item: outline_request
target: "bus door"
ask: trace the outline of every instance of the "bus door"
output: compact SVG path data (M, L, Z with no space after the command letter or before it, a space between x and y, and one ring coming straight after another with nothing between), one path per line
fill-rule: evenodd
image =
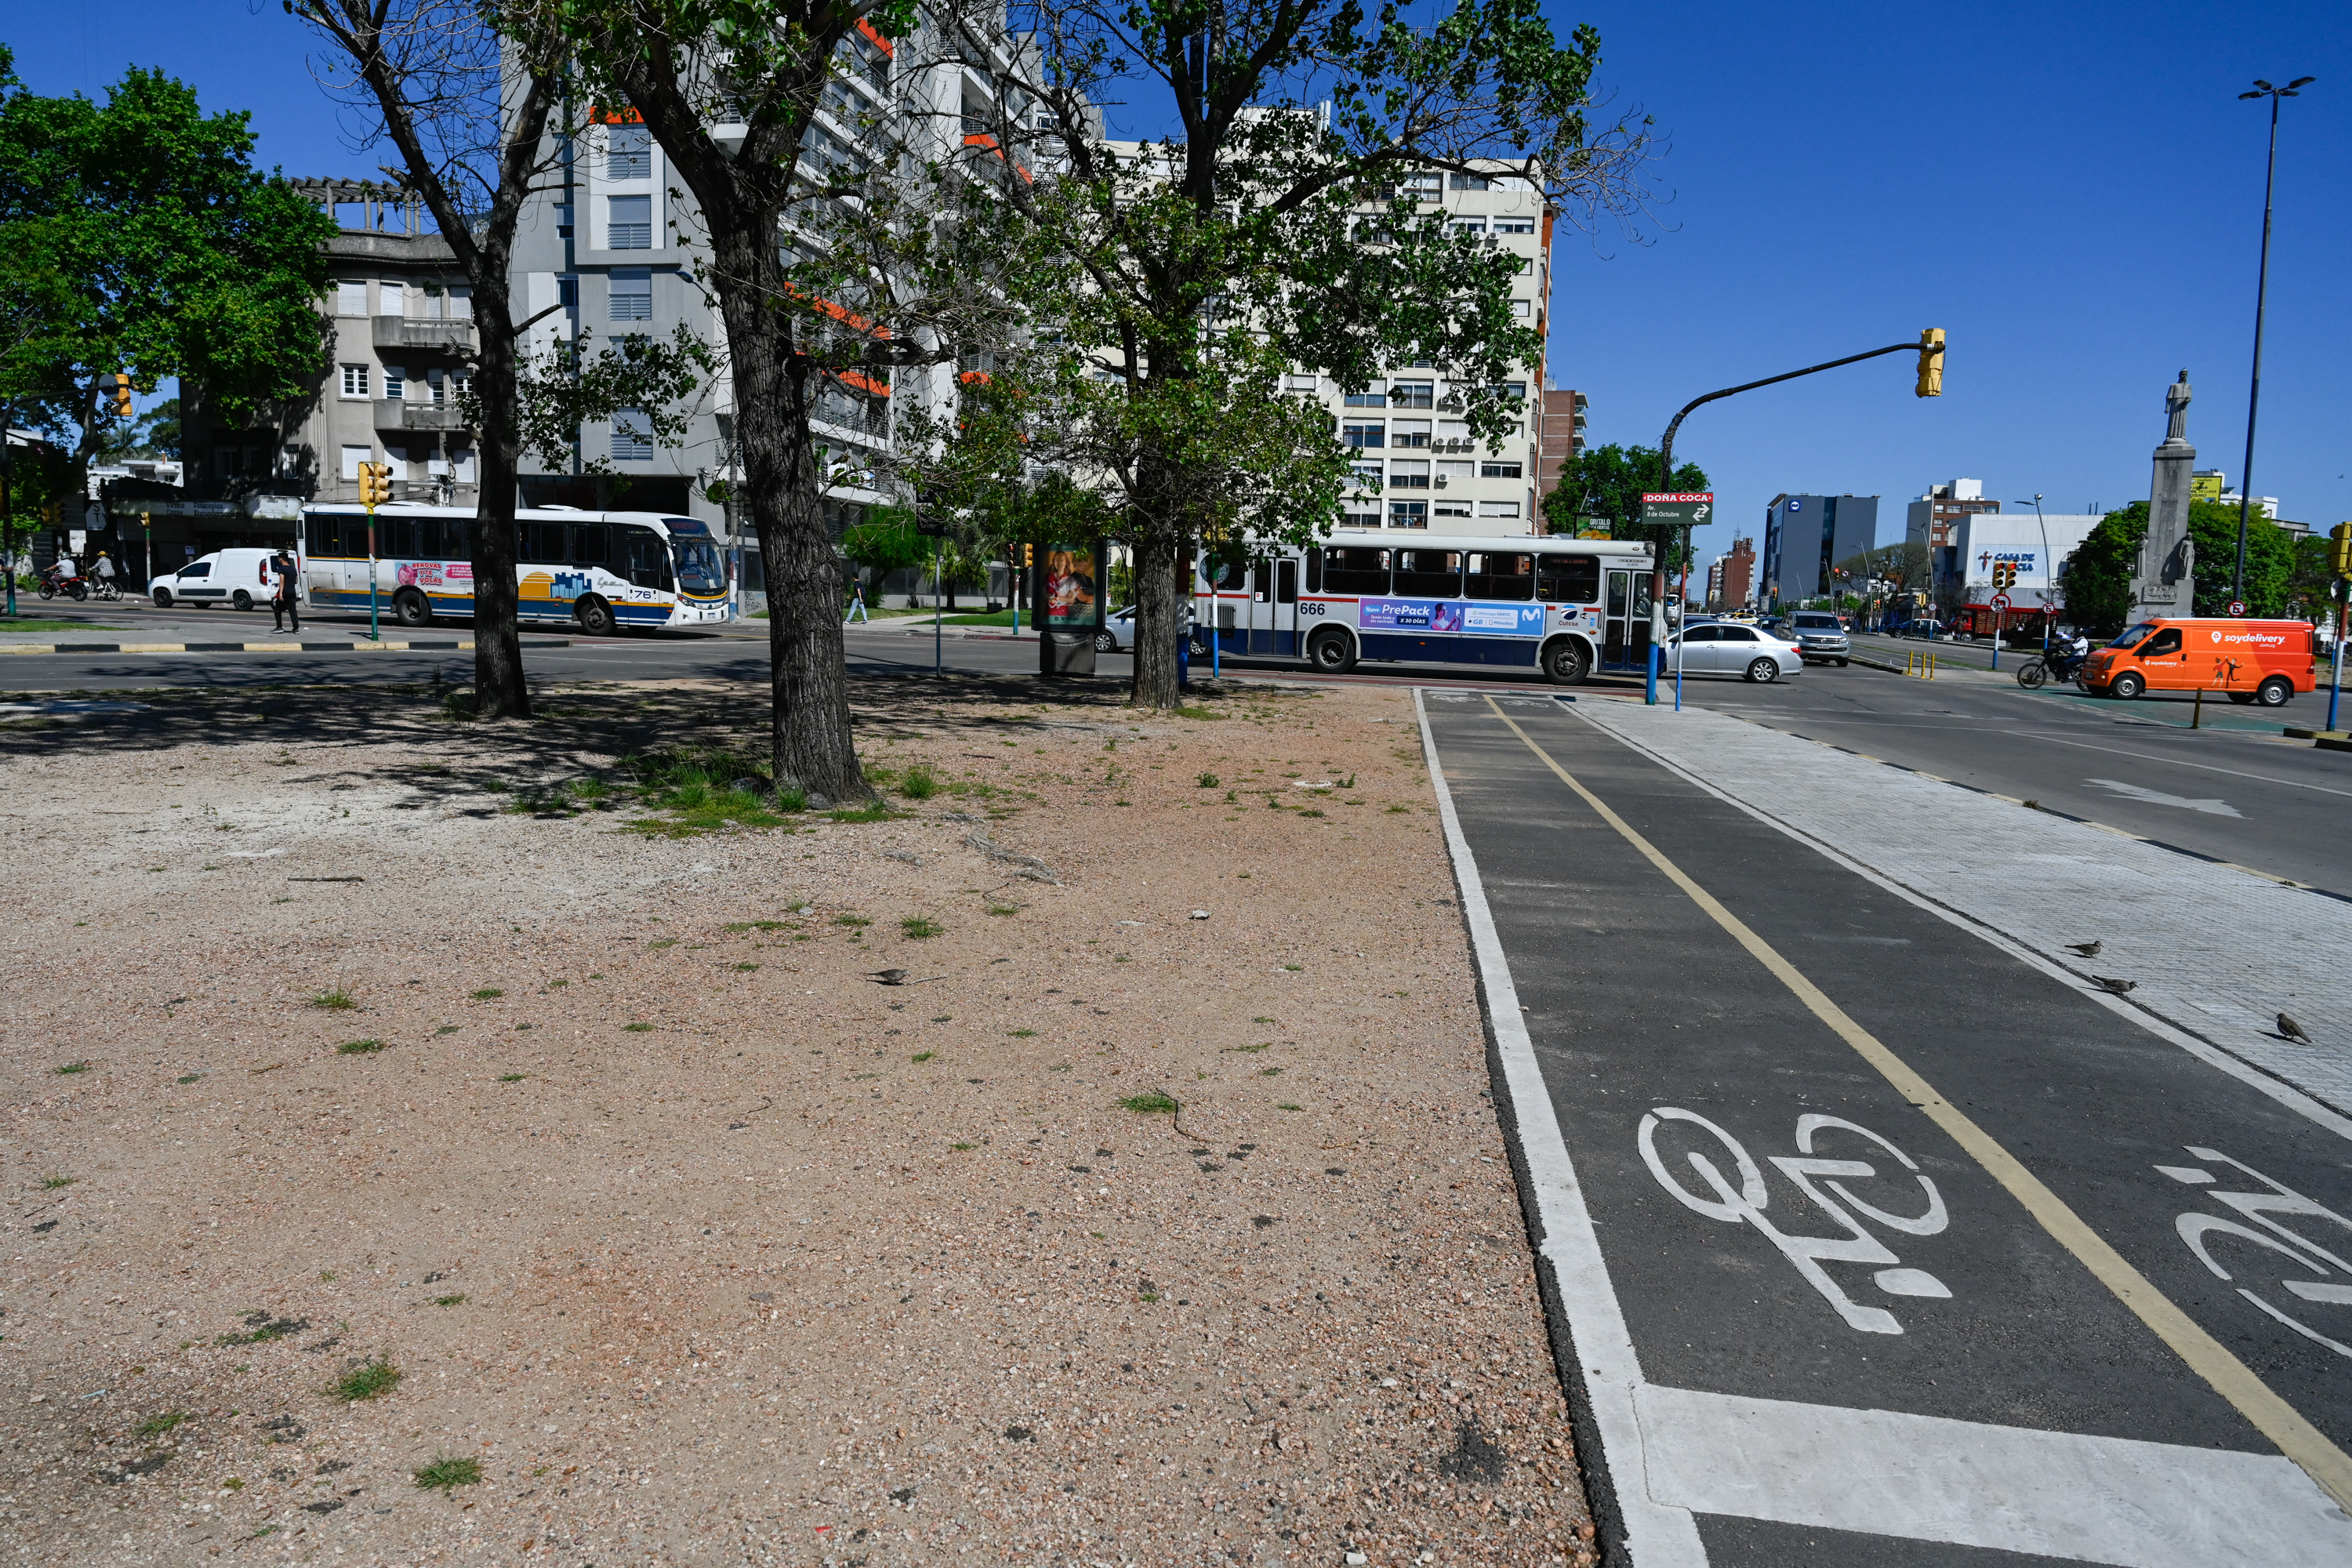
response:
M1647 668L1651 611L1648 572L1612 568L1606 574L1602 663L1604 668L1640 669Z
M1297 652L1297 607L1298 594L1298 562L1294 559L1256 559L1252 562L1250 619L1244 652L1284 657Z

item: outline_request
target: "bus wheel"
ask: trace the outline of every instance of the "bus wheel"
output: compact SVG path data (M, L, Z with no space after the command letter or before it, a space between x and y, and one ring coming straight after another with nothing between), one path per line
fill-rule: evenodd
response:
M1585 681L1591 671L1591 657L1584 645L1573 637L1560 637L1545 647L1542 657L1543 671L1549 680L1559 685L1577 685Z
M1344 673L1355 666L1357 658L1353 643L1345 632L1327 628L1311 640L1308 652L1309 661L1317 669L1328 673Z
M2277 707L2284 705L2294 695L2294 684L2285 677L2274 676L2263 680L2255 693L2255 700L2263 707Z
M2145 679L2136 672L2127 670L2116 675L2109 684L2108 690L2116 699L2129 700L2137 699L2145 689Z
M587 636L599 637L614 636L616 629L616 621L611 607L602 599L591 596L580 599L575 605L575 616L583 633Z
M395 620L404 626L419 627L429 626L432 617L429 603L422 593L412 588L404 590L394 596L392 607Z

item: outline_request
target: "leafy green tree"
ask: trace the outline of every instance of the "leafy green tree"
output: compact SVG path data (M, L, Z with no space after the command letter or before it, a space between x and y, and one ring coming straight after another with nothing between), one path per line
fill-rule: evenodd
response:
M133 68L98 102L81 95L50 98L27 89L0 47L0 295L9 301L0 338L0 420L58 438L79 469L104 447L120 422L107 392L120 372L142 391L178 377L184 399L231 425L290 408L311 396L325 363L324 321L318 305L328 275L321 244L334 227L317 206L251 165L253 138L246 113L203 114L192 88L161 72Z
M2065 561L2062 577L2067 614L2074 623L2104 637L2122 631L2131 608L2130 582L2148 524L2148 505L2142 500L2109 513ZM2191 501L2188 528L2195 551L2193 615L2203 616L2223 616L2230 599L2239 519L2238 507L2210 501ZM2290 584L2295 574L2294 537L2274 523L2257 516L2249 519L2245 592L2250 615L2273 617L2286 613Z
M1562 463L1559 483L1542 502L1548 532L1572 534L1586 525L1585 519L1597 518L1619 538L1637 539L1648 537L1641 526L1641 495L1659 491L1660 468L1658 449L1639 446L1624 447L1613 443L1576 452ZM1708 475L1697 465L1686 462L1677 466L1671 492L1706 491L1709 488Z

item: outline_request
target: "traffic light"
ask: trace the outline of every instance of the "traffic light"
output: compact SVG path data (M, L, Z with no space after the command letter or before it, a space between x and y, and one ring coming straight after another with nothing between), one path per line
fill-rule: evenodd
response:
M1025 570L1033 568L1034 563L1034 543L1024 542L1021 547L1021 565Z
M2329 560L2331 573L2340 577L2352 577L2352 522L2343 522L2331 529Z
M1945 331L1941 329L1927 329L1921 332L1919 353L1920 358L1915 395L1922 398L1941 395Z
M359 466L360 500L362 505L373 510L375 507L390 503L391 498L389 464L364 462Z
M111 399L115 416L127 420L133 416L131 380L128 374L117 373L112 377Z

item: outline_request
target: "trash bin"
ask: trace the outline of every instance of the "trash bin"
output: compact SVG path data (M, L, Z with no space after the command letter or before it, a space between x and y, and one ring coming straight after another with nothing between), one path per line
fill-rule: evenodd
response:
M1041 676L1066 675L1092 677L1097 671L1097 656L1093 632L1067 633L1048 631L1039 636Z

